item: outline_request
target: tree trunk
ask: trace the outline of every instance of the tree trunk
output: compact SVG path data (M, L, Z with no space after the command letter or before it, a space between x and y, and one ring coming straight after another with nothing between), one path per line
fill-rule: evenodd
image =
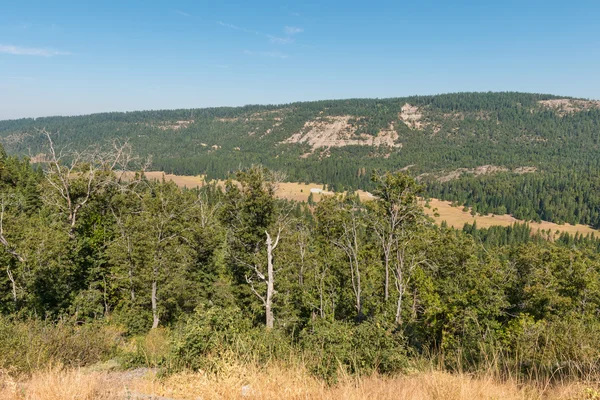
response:
M399 294L397 304L396 316L395 321L398 326L401 326L402 322L402 318L401 314L402 308L402 290L399 290Z
M152 296L151 300L152 302L152 306L153 322L152 329L154 329L158 328L159 320L158 312L157 307L157 282L155 279L152 283Z
M12 292L13 300L16 304L17 302L16 282L15 280L11 270L9 266L8 265L6 269L7 271L8 277L11 283Z
M135 301L135 289L133 283L133 274L132 269L130 266L128 274L129 276L130 290L130 294L132 303L136 302Z
M274 318L272 308L272 301L274 289L273 254L274 247L276 246L277 242L273 246L273 242L268 232L266 234L267 238L266 242L267 246L268 265L267 272L267 290L265 302L266 318L266 325L269 329L273 328L274 322ZM277 240L280 238L278 236Z
M389 298L389 253L389 249L384 250L385 271L385 285L384 292L385 290L384 299L387 302Z
M136 302L135 301L135 290L133 280L133 264L134 266L132 254L131 243L129 236L126 236L127 242L127 248L129 265L128 274L129 281L130 287L130 294L132 303Z
M299 285L299 286L303 286L304 282L304 251L301 250L301 262L298 279Z
M106 276L103 275L103 292L104 312L104 316L107 316L110 312L110 307L108 303L107 288Z
M357 257L355 260L356 264L357 289L356 290L356 303L358 318L361 319L363 315L362 310L362 298L361 283L361 279L359 265Z
M412 313L412 319L415 320L417 316L417 306L418 300L416 287L413 291Z
M323 274L320 280L319 287L319 302L320 308L319 306L321 320L325 318L324 307L324 293L323 295L324 289L324 285L323 281L325 277L325 274Z

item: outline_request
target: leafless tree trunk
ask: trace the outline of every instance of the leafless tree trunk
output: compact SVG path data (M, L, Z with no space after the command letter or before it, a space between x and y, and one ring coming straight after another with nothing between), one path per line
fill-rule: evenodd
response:
M6 202L4 198L0 202L0 242L5 248L7 252L17 259L21 263L25 262L25 260L10 244L6 238L4 234L4 218L6 207Z
M303 227L299 232L298 240L298 244L300 256L300 262L301 260L298 277L298 284L303 287L304 281L305 258L308 245L308 233Z
M402 322L402 302L405 291L404 260L404 249L397 249L397 262L395 272L395 277L396 279L395 284L398 294L397 306L396 310L395 321L398 326L401 326Z
M391 260L393 251L393 247L396 240L397 232L403 221L412 214L401 215L400 213L404 210L400 207L392 207L386 211L386 216L385 220L375 220L373 224L374 231L379 241L383 253L385 273L384 292L384 300L388 301L390 295L389 291L390 281Z
M278 234L274 243L269 233L265 232L267 237L266 241L267 247L267 271L268 275L267 282L267 289L265 305L266 315L266 325L268 329L273 328L274 320L272 308L272 300L274 292L274 280L273 257L273 252L277 246L279 241L280 235Z
M164 220L161 219L157 225L157 229L156 248L154 256L154 261L152 269L152 281L151 300L153 319L152 329L158 328L159 323L158 300L158 296L157 292L158 288L159 273L164 269L164 262L163 258L164 254L164 243L180 235L176 233L169 235L165 235L165 230L167 226L176 216L174 213L169 213Z
M324 282L326 275L326 270L323 270L319 280L319 308L320 316L323 320L325 318L324 301Z
M416 267L427 262L423 254L407 254L407 250L412 240L412 236L402 241L398 241L398 244L396 248L396 263L394 272L395 278L395 284L398 294L395 321L398 326L402 326L402 315L403 297L406 293L406 289L410 283L412 275ZM412 302L416 302L415 298Z
M134 267L133 256L133 250L130 236L127 232L121 213L117 214L114 209L111 209L113 215L120 232L122 240L126 242L127 250L128 273L128 277L130 288L130 293L131 301L134 302L135 300L135 288L133 282Z
M4 220L6 205L4 197L0 202L0 243L4 246L6 251L14 257L18 262L23 263L26 261L10 244L6 238L4 232ZM7 264L6 269L7 275L11 283L11 289L13 300L16 304L17 300L17 285L12 271L9 264Z
M123 171L134 158L131 155L131 146L127 143L112 142L112 150L102 151L98 148L93 148L85 152L73 152L65 153L61 150L57 151L51 135L47 130L43 129L39 131L47 138L49 149L49 167L45 173L47 182L59 196L55 199L47 195L45 199L65 212L69 228L69 236L73 237L79 213L95 194L111 183L111 175L120 167ZM73 194L73 179L82 179L83 193ZM63 162L66 158L70 158L68 164Z
M246 280L249 285L251 290L262 302L266 313L266 327L270 329L274 327L274 317L272 308L273 304L273 298L275 293L274 286L275 277L273 259L273 254L278 245L281 235L282 229L280 226L274 243L269 233L265 231L266 235L267 255L267 275L261 272L257 265L252 265L242 262L253 269L254 273L258 279L266 285L266 295L264 296L259 293L255 288L253 279L246 275Z
M393 184L385 178L385 174L379 177L378 182L382 187L380 191L385 194L383 199L375 201L382 201L382 208L378 208L375 216L372 222L372 226L381 246L383 252L385 273L384 292L384 300L388 301L390 294L390 277L391 263L393 255L393 247L396 241L396 237L401 226L409 220L418 216L415 206L412 202L406 202L406 198L409 198L413 191L413 187L406 187L402 191L394 190Z
M158 328L159 323L159 319L157 305L158 300L157 297L157 282L156 278L157 272L155 268L154 273L154 278L152 282L152 289L151 298L152 308L153 320L152 329L154 329Z
M352 288L355 298L355 306L359 319L362 315L362 295L361 276L359 258L359 242L358 244L359 230L357 216L353 214L350 217L348 221L343 223L343 236L338 240L334 240L334 244L345 252L348 258L350 268Z
M110 306L108 302L107 289L107 284L106 277L107 276L103 275L103 293L104 311L104 315L107 316L110 312Z
M9 266L7 265L6 269L8 277L11 283L11 287L12 291L13 300L16 304L17 300L16 282L15 280L11 270Z

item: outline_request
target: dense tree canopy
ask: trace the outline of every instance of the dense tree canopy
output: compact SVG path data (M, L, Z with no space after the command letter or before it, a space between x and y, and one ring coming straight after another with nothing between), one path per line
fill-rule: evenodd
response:
M553 244L540 234L531 236L527 225L484 230L469 225L462 231L435 226L426 218L416 200L420 188L408 174L391 172L374 175L372 184L378 197L363 204L354 195L333 195L313 205L276 200L273 189L281 177L260 166L243 169L223 188L211 185L198 190L183 190L169 182L149 181L141 174L127 181L120 180L118 171L103 170L92 178L104 182L93 190L73 226L51 168L33 169L28 162L2 153L0 158L1 240L0 313L20 318L31 316L43 319L73 318L79 323L110 321L123 327L130 335L161 326L185 326L177 348L178 359L192 367L201 367L199 356L232 344L232 337L255 332L263 326L320 354L316 372L329 376L340 362L350 366L371 365L384 372L398 369L407 354L443 353L446 365L479 365L496 351L514 355L521 368L554 368L557 359L567 355L580 369L596 355L572 349L573 341L582 349L597 349L597 316L600 311L600 264L597 239L563 236ZM69 188L89 181L87 164L64 163L81 172L70 176ZM541 335L552 331L551 343Z
M424 181L427 194L477 207L478 212L510 213L524 219L590 224L596 227L600 226L598 188L600 124L600 107L595 103L574 106L570 109L553 108L539 102L558 99L550 95L505 92L501 93L465 93L385 99L354 99L277 105L109 113L75 117L55 117L0 121L0 139L10 154L37 156L46 153L44 130L60 133L54 138L58 150L67 145L74 150L84 151L90 147L117 139L128 142L141 156L152 156L154 169L186 175L206 174L208 178L226 178L240 168L261 164L273 170L285 171L289 180L303 182L322 182L340 191L346 188L374 189L370 177L373 170L396 170L407 167L410 174ZM321 118L347 116L357 138L359 134L375 135L391 126L397 132L396 147L353 146L312 149L308 143L285 143L294 133L305 131L307 123ZM476 177L469 174L452 181L440 183L438 177L459 169L471 169L484 165L506 168L507 172ZM417 107L418 126L401 113L405 103ZM533 172L520 175L510 172L521 167L530 167ZM43 155L34 161L45 161Z

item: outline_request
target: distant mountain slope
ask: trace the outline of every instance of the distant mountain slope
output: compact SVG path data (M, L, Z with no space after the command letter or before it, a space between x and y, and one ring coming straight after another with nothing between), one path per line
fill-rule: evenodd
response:
M385 99L355 99L309 102L280 105L108 113L74 117L57 117L0 121L0 141L9 153L37 156L45 152L45 140L37 130L43 128L56 133L56 144L80 149L117 138L129 141L140 155L152 155L154 169L186 175L205 174L210 178L224 178L230 171L255 163L286 171L290 180L328 182L337 188L356 187L369 188L371 170L405 168L425 181L436 182L438 177L469 175L468 179L482 179L467 171L484 170L495 174L521 176L510 171L536 171L534 175L562 176L575 170L581 176L592 177L600 167L600 102L538 94L503 92L499 93L464 93ZM437 187L435 192L444 199L468 201L464 191L459 194ZM482 202L483 208L493 212L495 207ZM527 204L528 210L540 206Z

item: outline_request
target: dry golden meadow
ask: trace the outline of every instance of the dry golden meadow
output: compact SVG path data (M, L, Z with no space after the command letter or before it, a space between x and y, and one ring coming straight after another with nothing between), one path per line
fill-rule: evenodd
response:
M436 199L431 199L429 203L431 207L425 208L425 212L434 218L437 224L445 221L450 226L459 229L466 223L472 224L476 221L478 228L487 228L493 226L509 226L517 222L524 222L509 215L479 215L475 217L461 207L452 207L450 202ZM311 189L322 189L323 185L314 183L309 184L289 182L284 182L279 184L276 196L290 200L307 201ZM577 233L585 235L594 233L597 237L600 232L588 226L579 224L575 225L565 224L561 225L554 223L543 221L541 223L529 222L533 233L538 231L565 232L573 235ZM162 179L174 181L178 186L191 188L202 186L205 182L203 176L189 176L166 174L160 171L150 171L145 174L150 179ZM362 201L372 199L372 195L359 189L358 193ZM314 201L320 201L321 194L313 194Z
M594 386L578 383L533 386L509 381L500 381L491 377L475 377L464 374L453 374L435 371L421 372L395 377L370 376L364 377L343 377L338 384L330 386L312 376L302 367L285 367L274 365L261 368L257 367L232 365L216 376L199 373L182 373L159 379L153 371L100 372L87 369L65 369L56 368L34 373L28 378L17 381L6 375L0 375L0 398L4 400L97 400L130 399L162 400L173 399L342 399L356 400L363 399L420 399L426 400L531 399L600 399L600 394Z

